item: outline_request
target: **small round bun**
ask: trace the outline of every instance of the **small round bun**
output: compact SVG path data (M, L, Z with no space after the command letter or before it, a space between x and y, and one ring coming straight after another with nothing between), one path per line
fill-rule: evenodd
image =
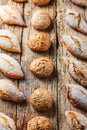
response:
M46 57L41 57L43 58L38 58L32 61L32 63L30 65L30 71L36 76L40 78L43 78L48 77L52 74L54 70L54 66L52 61L48 58Z
M27 126L27 130L53 130L53 126L51 120L50 119L43 116L39 116L35 117L28 122Z
M49 2L52 0L32 0L33 3L37 5L41 6L49 4Z
M35 90L30 97L30 102L33 107L39 111L45 111L49 109L53 106L53 100L52 96L46 89L42 88L39 88Z
M29 39L28 44L29 48L34 51L39 51L39 52L43 51L47 51L50 47L51 45L51 41L49 35L47 33L39 32L40 33L36 33Z
M51 19L48 13L41 10L36 11L33 15L32 20L32 24L35 29L40 30L44 30L48 28L51 24Z

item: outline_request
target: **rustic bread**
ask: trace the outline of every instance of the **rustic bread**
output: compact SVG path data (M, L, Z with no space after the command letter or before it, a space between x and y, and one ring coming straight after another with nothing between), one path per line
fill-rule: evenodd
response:
M67 9L66 14L66 21L68 24L70 26L74 29L82 33L87 34L87 24L83 18L82 17L80 13L76 11L69 9Z
M16 130L16 126L14 120L5 114L0 112L0 130Z
M65 111L65 115L67 120L67 122L69 126L70 130L86 130L87 128L87 118L83 115L78 112L72 111Z
M30 97L30 102L32 106L36 109L40 111L45 111L49 109L53 106L53 100L52 96L46 89L42 88L39 88L35 90Z
M0 79L0 98L1 98L8 101L12 101L18 103L24 102L25 101L25 97L24 93L22 89L17 87L12 81L5 79Z
M82 6L87 6L87 0L72 0L70 1L77 5Z
M11 57L6 54L0 53L0 71L6 76L10 78L19 79L23 78L24 76L23 72L20 65L15 59Z
M4 23L12 25L16 25L25 26L27 25L25 24L23 19L22 12L20 11L21 10L16 7L17 6L8 5L0 5L0 15L1 19L5 22Z
M43 116L39 116L35 117L29 121L27 126L27 130L53 130L53 126L51 120L50 119Z
M64 57L64 60L66 64L69 71L69 73L73 79L83 86L86 87L87 87L87 65L85 64L83 64L79 61L73 58L68 58Z
M47 51L50 47L51 45L51 41L49 35L47 33L39 32L40 33L36 33L29 39L28 44L29 48L34 51L39 51L39 52L43 51Z
M7 51L20 53L21 51L20 44L18 39L17 36L10 31L5 29L1 29L0 32L0 48L2 48L2 49Z
M66 88L67 96L71 104L75 107L81 109L85 111L87 111L87 90L82 87L83 86L72 84L66 84L65 86Z
M46 5L52 0L32 0L33 3L40 6Z
M12 1L19 2L26 2L28 0L14 0Z
M32 17L32 24L34 28L38 30L42 30L46 29L50 26L51 22L51 18L47 12L40 10L39 10L35 12Z
M38 58L32 61L32 63L30 65L30 69L33 74L38 77L43 78L48 77L53 73L54 67L53 63L52 62L49 58L45 57L41 57L43 58Z
M79 37L71 35L65 35L64 34L63 39L64 44L70 53L78 58L83 59L87 59L87 43L83 42Z

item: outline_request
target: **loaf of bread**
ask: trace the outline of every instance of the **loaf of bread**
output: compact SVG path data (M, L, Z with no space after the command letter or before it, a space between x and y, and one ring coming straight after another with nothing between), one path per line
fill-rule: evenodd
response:
M39 32L40 33L36 33L29 39L28 44L29 48L34 51L40 51L38 52L46 51L50 48L51 44L51 41L49 35L47 33Z
M17 6L8 5L0 5L0 15L1 19L5 22L4 23L12 25L16 25L25 26L27 25L25 24L23 19L22 12L20 11L21 10L16 7Z
M0 112L0 130L16 130L16 126L14 120L5 114Z
M0 32L0 48L7 51L11 52L15 52L20 53L21 51L21 49L19 41L16 35L14 34L10 31L5 29L1 29Z
M33 3L40 6L46 5L52 0L32 0Z
M54 67L53 63L49 58L45 57L40 57L42 58L38 58L32 61L33 62L29 65L31 66L29 67L31 72L36 76L40 78L43 78L48 77L53 73Z
M87 24L85 20L83 18L79 12L69 9L67 9L66 14L66 21L68 24L70 26L74 29L82 33L87 34Z
M35 117L29 121L27 126L27 130L53 130L53 126L51 120L43 116L38 116L36 117Z
M77 112L73 111L65 111L65 115L67 120L67 122L69 126L70 130L86 130L87 128L87 118L83 115Z
M87 1L85 0L72 0L70 1L77 5L82 6L87 6Z
M20 65L15 59L11 57L6 54L0 53L0 71L6 76L10 78L19 79L23 78L24 76L23 72Z
M25 97L23 90L15 85L12 81L5 79L0 79L0 98L8 101L12 101L18 103L24 102L26 98Z
M83 42L79 37L71 35L64 35L63 38L63 42L67 49L72 55L77 57L78 58L83 59L87 59L87 43Z
M63 59L65 62L67 66L69 73L73 79L83 86L86 87L87 87L87 68L86 64L83 64L79 61L73 58L69 58L65 57Z
M39 88L35 90L30 97L30 102L32 106L36 109L40 111L45 111L49 109L53 106L53 100L52 96L46 89L42 88Z
M32 24L34 28L38 30L42 30L46 29L50 26L51 22L51 18L48 13L42 10L38 10L33 14L32 19Z
M85 111L87 111L87 90L82 87L83 86L72 84L66 84L65 86L66 88L67 96L71 104L75 107L81 109Z

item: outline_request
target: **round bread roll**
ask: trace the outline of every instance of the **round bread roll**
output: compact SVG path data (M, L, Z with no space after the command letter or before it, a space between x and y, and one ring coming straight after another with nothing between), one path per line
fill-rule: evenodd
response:
M27 130L53 130L53 126L51 120L50 119L43 116L39 116L35 117L29 121L27 126Z
M51 18L48 13L41 10L39 10L35 12L32 18L32 24L35 29L40 30L44 30L48 28L50 26L51 22Z
M30 97L30 102L32 106L36 109L40 111L45 111L51 108L53 104L53 100L52 96L46 89L42 88L39 88L35 90Z
M32 63L30 65L30 71L36 76L40 78L43 78L48 77L53 73L54 67L53 63L52 62L49 58L45 57L41 57L43 58L38 58L32 61Z
M52 0L32 0L33 3L40 6L46 5Z
M37 33L36 33L29 39L28 44L29 48L34 51L40 51L38 52L42 51L46 51L50 48L51 44L51 41L49 35L45 33L41 32Z

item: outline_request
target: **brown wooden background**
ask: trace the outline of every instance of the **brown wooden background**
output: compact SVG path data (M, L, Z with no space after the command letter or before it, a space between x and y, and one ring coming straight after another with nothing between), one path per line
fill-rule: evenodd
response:
M71 56L71 55L66 49L62 42L62 38L63 34L72 34L79 36L84 40L86 41L87 40L86 36L81 34L81 33L74 31L66 24L65 19L65 10L68 8L72 8L82 13L85 20L87 20L87 16L86 15L87 9L85 8L81 8L74 5L69 1L71 0L52 0L52 1L48 6L42 7L35 6L31 1L32 0L28 0L28 2L24 3L19 3L21 4L11 1L13 0L0 0L0 4L9 4L14 5L18 7L22 10L24 16L27 24L27 28L24 28L16 26L9 26L2 23L2 28L10 29L13 32L17 35L21 43L22 47L22 54L20 55L21 54L8 53L2 50L0 50L0 52L6 53L12 56L18 60L21 64L22 67L25 74L25 79L23 80L13 80L16 84L22 87L27 97L28 103L26 104L17 104L0 100L0 111L5 113L14 118L15 121L17 126L17 130L26 130L27 121L28 121L33 117L37 115L44 115L48 117L52 120L54 126L54 130L70 130L68 129L64 114L65 110L74 110L78 111L78 110L72 107L68 101L66 97L66 94L64 86L65 83L74 83L74 82L70 76L69 76L67 68L65 66L62 61L62 56ZM52 42L52 46L48 52L42 53L37 53L30 50L27 46L27 42L31 35L37 31L33 29L31 22L31 19L33 12L39 9L46 10L50 15L52 19L52 23L51 27L47 30L51 38ZM34 89L38 88L39 87L43 87L49 90L52 94L54 98L54 105L52 109L48 112L42 113L35 111L29 103L29 98ZM34 58L45 56L52 58L54 62L55 66L55 71L51 77L46 79L39 79L35 77L34 76L29 70L29 65ZM0 74L0 78L6 78L1 72Z

